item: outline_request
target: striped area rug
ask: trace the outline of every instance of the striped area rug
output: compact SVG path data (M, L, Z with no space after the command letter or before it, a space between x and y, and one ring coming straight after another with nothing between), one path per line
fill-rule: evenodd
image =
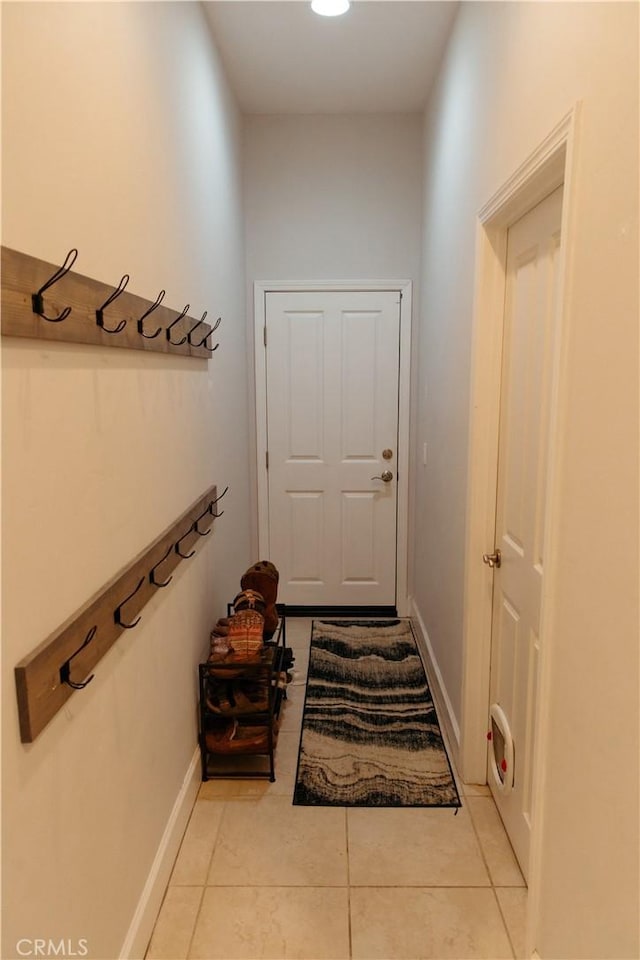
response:
M306 805L378 807L419 806L460 807L460 800L444 744L420 655L408 620L397 619L381 621L313 621L309 671L293 804Z

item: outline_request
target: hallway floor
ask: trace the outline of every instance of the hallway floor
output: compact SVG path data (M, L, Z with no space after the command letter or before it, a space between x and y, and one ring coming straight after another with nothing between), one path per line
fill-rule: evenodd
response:
M487 787L465 787L458 782L463 805L456 817L451 809L380 809L301 807L291 805L295 776L308 661L311 620L299 618L287 620L287 643L295 649L294 682L288 687L276 753L276 780L216 780L202 784L147 952L147 960L352 960L461 960L523 958L526 887Z

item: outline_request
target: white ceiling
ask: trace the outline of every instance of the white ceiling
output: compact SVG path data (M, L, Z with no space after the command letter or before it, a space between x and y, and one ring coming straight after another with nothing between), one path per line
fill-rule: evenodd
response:
M354 0L347 14L336 18L319 17L311 11L309 0L221 0L203 3L220 54L243 114L417 112L423 109L459 4L451 0Z

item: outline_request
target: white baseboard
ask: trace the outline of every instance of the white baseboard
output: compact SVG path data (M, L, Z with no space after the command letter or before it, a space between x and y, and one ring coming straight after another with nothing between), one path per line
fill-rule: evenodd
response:
M433 650L425 624L415 600L413 596L409 598L410 615L414 628L419 647L423 656L429 684L435 704L439 719L443 727L443 734L447 740L447 745L451 752L451 758L456 769L460 770L460 727L452 707L450 699Z
M200 784L200 752L198 748L193 756L170 815L126 937L120 953L120 960L140 960L144 957L182 839L197 796Z

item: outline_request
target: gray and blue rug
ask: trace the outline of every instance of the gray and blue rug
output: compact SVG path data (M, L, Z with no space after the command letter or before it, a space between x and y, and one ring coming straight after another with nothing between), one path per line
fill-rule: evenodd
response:
M293 804L301 805L398 807L427 806L460 807L460 801L420 656L409 620L398 619L381 621L313 621L310 661Z

